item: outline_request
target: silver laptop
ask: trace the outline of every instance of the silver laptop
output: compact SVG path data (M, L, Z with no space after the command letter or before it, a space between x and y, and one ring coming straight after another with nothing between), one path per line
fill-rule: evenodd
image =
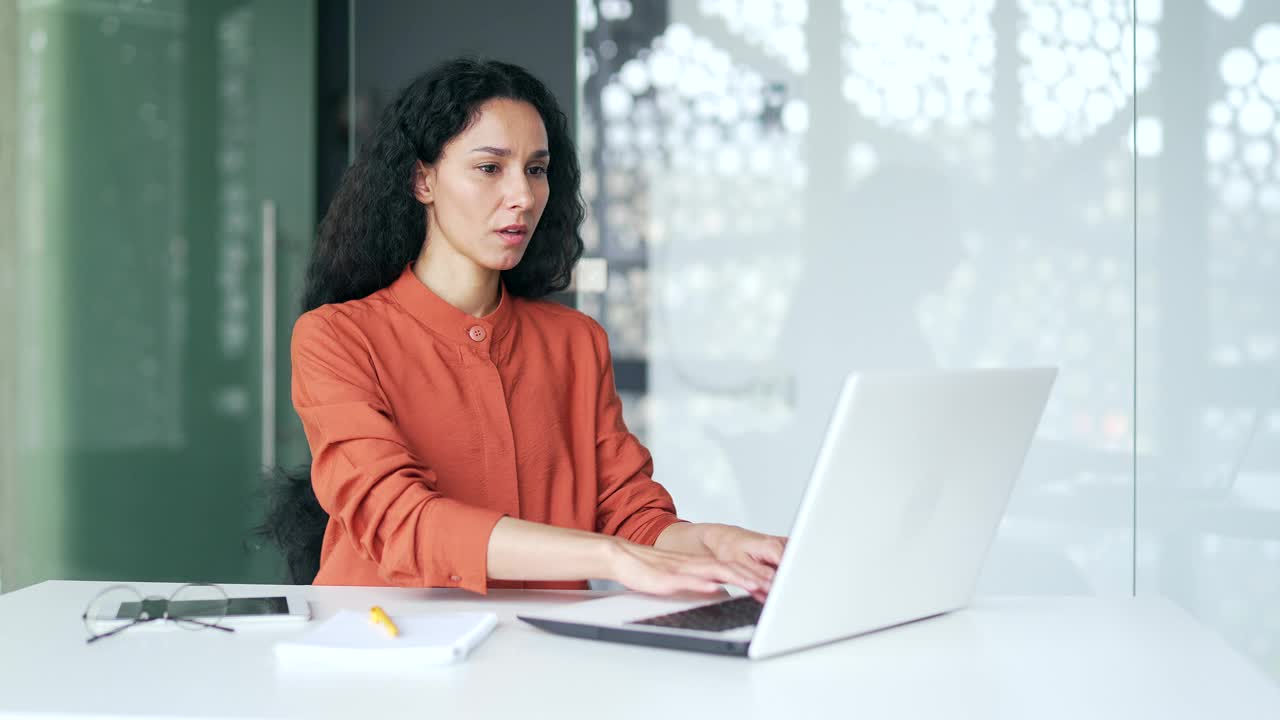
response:
M549 632L601 640L764 658L938 615L967 605L1044 408L1057 371L1051 367L850 375L844 384L792 527L788 545L764 604L746 595L707 599L674 599L629 592L517 617Z

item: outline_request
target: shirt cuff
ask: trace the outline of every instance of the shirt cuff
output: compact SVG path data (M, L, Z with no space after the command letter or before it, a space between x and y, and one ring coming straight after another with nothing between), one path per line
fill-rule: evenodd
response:
M457 587L483 595L488 593L487 556L489 540L495 525L506 514L495 510L477 507L442 496L430 503L422 521L431 530L417 534L421 538L418 557L423 558L424 579L426 587Z
M652 546L666 528L678 522L688 522L678 518L675 514L665 510L657 508L636 512L624 522L618 529L616 535L635 543Z

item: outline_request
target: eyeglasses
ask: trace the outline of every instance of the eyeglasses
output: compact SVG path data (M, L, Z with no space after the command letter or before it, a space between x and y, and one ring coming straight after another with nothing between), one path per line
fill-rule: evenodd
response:
M226 615L229 602L226 592L216 585L205 583L191 583L180 586L169 596L143 596L137 589L127 585L116 585L105 588L88 603L82 617L89 634L86 642L91 643L119 633L131 627L158 620L172 621L187 630L215 629L232 633L235 629L220 624Z

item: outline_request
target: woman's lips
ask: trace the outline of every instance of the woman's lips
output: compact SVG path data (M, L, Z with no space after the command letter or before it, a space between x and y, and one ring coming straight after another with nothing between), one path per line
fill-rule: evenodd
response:
M510 245L517 245L522 243L528 238L528 231L527 226L521 225L513 225L500 229L497 233L504 243Z
M523 243L527 237L527 233L522 231L511 232L503 231L498 231L497 234L505 244L512 245L517 245Z

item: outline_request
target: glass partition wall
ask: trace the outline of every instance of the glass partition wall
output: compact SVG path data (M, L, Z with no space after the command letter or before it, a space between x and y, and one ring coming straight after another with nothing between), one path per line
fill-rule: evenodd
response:
M7 192L3 212L4 370L4 462L0 577L6 590L48 578L213 579L232 582L279 578L275 556L247 549L265 465L305 460L305 446L288 407L287 340L299 281L314 219L314 9L311 3L256 0L22 0L3 11L4 101Z
M1194 3L1166 2L1154 28L1159 46L1159 67L1138 106L1137 339L1137 549L1135 567L1137 593L1170 596L1280 678L1280 405L1280 105L1280 4L1208 0Z
M1057 364L1062 371L980 584L983 593L1159 594L1185 607L1280 678L1280 267L1280 5L1222 0L992 0L942 1L673 0L669 3L579 1L582 154L591 209L589 253L609 263L607 289L580 293L581 307L603 321L630 373L626 397L632 422L654 451L658 472L690 519L741 522L779 533L788 528L843 373L853 369Z

